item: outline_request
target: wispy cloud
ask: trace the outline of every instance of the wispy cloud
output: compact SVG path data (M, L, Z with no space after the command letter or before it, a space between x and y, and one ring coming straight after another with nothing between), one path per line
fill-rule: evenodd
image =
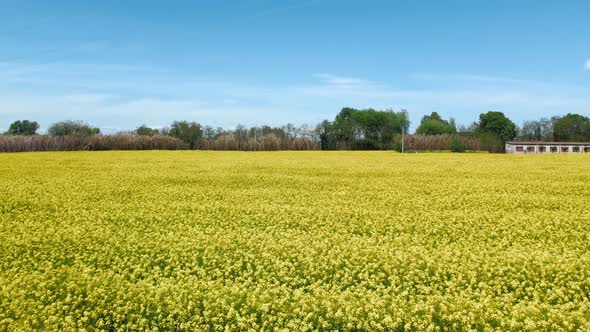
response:
M314 123L334 116L342 107L407 108L415 125L423 115L435 111L446 117L453 116L461 123L468 123L475 120L479 113L494 110L501 110L518 123L527 119L569 112L587 113L590 108L589 90L583 87L573 87L565 84L467 74L422 74L401 78L399 84L394 81L386 82L329 73L310 75L310 81L298 84L270 84L246 82L238 80L213 80L189 76L163 69L123 65L66 65L62 64L46 65L0 64L0 118L7 123L23 117L38 120L45 128L52 122L65 119L82 119L104 128L122 128L131 129L143 123L166 124L179 119L193 120L215 126L232 127L239 123L246 125L296 123Z
M100 104L110 100L114 96L107 94L72 94L70 95L65 95L57 98L67 102L78 104Z
M324 83L329 85L333 85L341 87L354 87L358 88L360 87L364 87L374 84L367 80L356 78L346 77L335 75L324 73L320 73L322 74L318 74L312 75L319 79Z
M585 70L590 71L590 59L586 61L585 64Z
M323 84L301 87L299 90L302 94L334 99L356 104L360 101L372 105L387 105L395 107L406 108L422 113L431 110L448 110L443 112L453 116L452 112L465 113L461 110L471 110L470 112L483 112L493 109L502 110L508 112L520 112L516 116L524 113L535 114L540 111L548 111L559 112L563 110L577 110L582 112L590 107L590 100L584 97L587 89L573 95L568 87L563 87L531 81L524 85L527 81L469 75L461 77L461 83L448 83L452 80L457 78L453 75L444 79L441 75L436 78L447 83L432 87L432 81L427 88L401 88L391 85L350 78L332 81L327 81ZM482 83L482 81L496 83L491 85Z
M467 83L471 85L475 83L480 84L519 84L536 85L542 83L537 81L532 80L512 78L470 74L454 73L417 73L410 76L414 79L422 81L443 82L446 84L455 83Z

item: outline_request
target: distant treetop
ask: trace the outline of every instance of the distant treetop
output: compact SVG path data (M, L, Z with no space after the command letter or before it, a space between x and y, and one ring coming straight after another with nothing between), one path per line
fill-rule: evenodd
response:
M75 135L80 136L87 137L95 135L100 134L100 129L92 126L82 121L67 120L54 123L48 130L48 134L52 136L58 136Z
M39 129L39 124L35 121L23 120L19 120L14 122L10 125L9 130L5 133L8 135L33 135L37 134L37 130Z
M452 118L448 121L442 119L440 115L436 112L432 112L431 115L427 115L423 117L420 124L416 130L416 134L421 135L429 135L452 134L456 134L457 130L455 122Z

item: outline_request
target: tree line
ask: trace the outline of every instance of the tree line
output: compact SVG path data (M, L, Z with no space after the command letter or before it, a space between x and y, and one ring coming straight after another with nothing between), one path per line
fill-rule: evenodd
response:
M20 120L11 124L9 130L0 137L0 152L78 150L106 150L187 149L260 151L285 150L316 150L320 148L316 133L315 127L305 125L297 126L290 124L279 127L264 126L250 127L239 125L234 129L215 128L188 121L174 121L169 127L161 128L153 128L143 125L132 131L108 135L101 134L100 129L82 121L62 121L52 124L45 135L38 135L39 125L36 121Z
M14 121L0 138L0 151L73 150L88 149L103 150L120 149L124 150L165 149L243 150L247 151L284 150L400 150L403 134L405 149L410 150L449 150L457 152L468 150L484 150L492 152L502 152L506 140L541 141L590 141L590 119L582 115L569 113L565 115L526 121L520 128L502 112L492 111L480 114L479 120L468 126L458 126L453 118L444 119L436 112L423 116L413 135L409 134L410 123L407 111L364 109L357 109L345 107L331 121L325 120L315 126L289 124L277 127L265 126L247 127L239 124L235 129L216 128L189 121L175 121L165 128L153 128L143 125L132 131L109 135L101 135L100 129L82 121L62 121L52 124L45 135L38 135L40 126L36 121L24 120Z

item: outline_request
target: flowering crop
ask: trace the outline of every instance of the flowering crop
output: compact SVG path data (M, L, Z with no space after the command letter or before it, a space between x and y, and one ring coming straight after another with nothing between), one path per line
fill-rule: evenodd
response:
M239 152L152 151L146 152L87 152L0 154L0 330L76 330L80 329L123 330L495 330L590 330L590 155L580 155L396 154L388 152Z

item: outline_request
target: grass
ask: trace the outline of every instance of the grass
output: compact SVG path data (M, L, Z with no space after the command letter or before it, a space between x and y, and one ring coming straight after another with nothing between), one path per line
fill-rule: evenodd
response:
M142 152L64 152L0 154L0 330L73 329L166 330L296 330L329 329L354 330L590 330L590 190L589 155L399 154L387 152L255 152L146 151Z

